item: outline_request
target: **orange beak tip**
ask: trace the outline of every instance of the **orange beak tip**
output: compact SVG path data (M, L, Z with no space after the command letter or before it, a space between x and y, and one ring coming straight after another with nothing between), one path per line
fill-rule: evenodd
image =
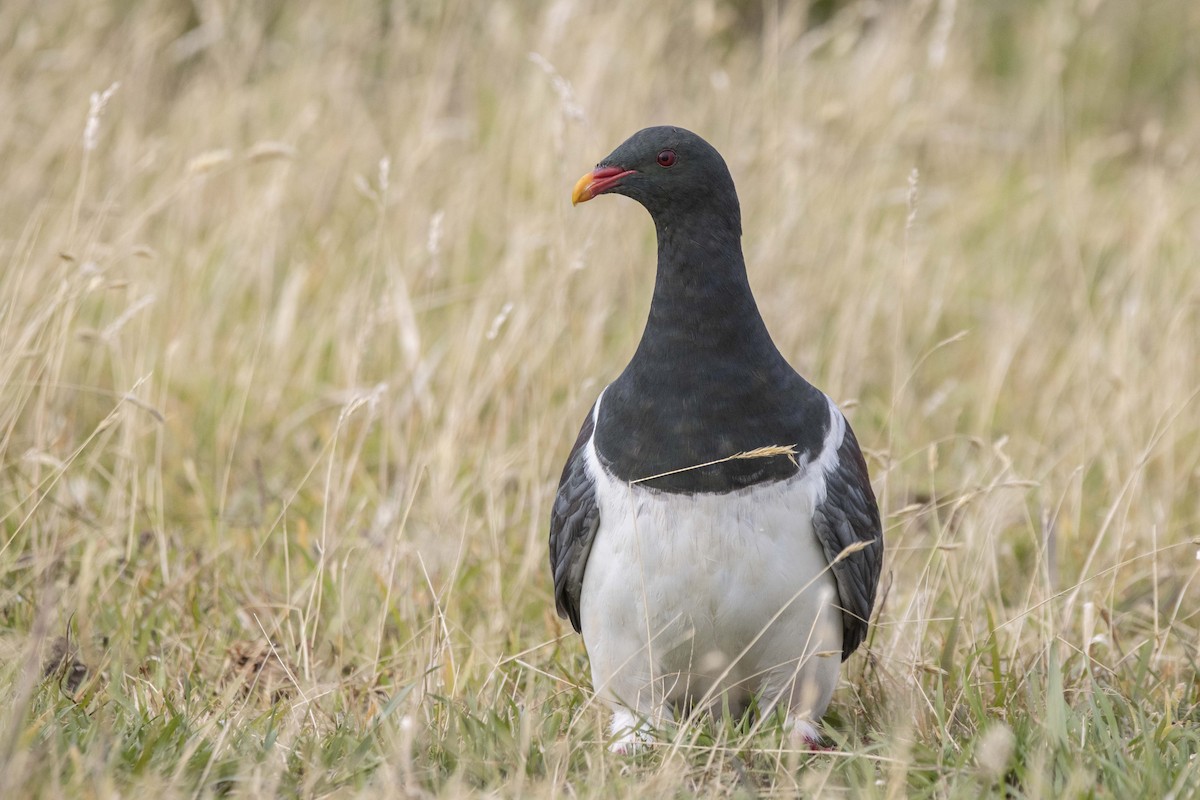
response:
M591 190L594 182L594 177L592 172L588 172L577 181L574 187L571 198L573 206L591 199L594 197Z

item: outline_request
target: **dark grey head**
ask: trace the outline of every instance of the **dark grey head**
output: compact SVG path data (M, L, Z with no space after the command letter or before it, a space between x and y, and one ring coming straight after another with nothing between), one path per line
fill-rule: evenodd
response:
M600 194L613 193L625 195L641 203L650 213L659 227L688 223L732 225L740 235L740 210L734 184L724 159L708 142L688 130L671 126L645 128L634 134L576 183L572 198L574 204L585 202Z

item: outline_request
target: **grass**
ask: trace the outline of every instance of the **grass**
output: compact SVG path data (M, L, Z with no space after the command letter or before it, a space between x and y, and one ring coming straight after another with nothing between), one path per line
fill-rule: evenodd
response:
M580 2L490 4L69 2L0 4L0 697L0 783L9 797L516 796L1192 797L1200 793L1200 560L1200 271L1200 55L1194 2L819 3L808 20L801 4ZM865 648L848 662L826 726L838 750L818 755L789 751L777 727L688 726L636 759L609 755L580 640L554 615L544 538L558 471L587 407L633 351L651 296L654 232L643 211L621 198L570 208L572 182L636 128L666 121L694 128L725 152L741 193L751 280L776 341L798 367L846 407L868 457L885 516L888 562L876 624Z

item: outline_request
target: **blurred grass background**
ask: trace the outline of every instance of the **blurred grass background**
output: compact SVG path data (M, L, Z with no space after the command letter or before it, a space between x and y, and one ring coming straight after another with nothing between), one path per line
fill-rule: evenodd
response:
M0 5L0 688L0 783L9 797L520 796L1188 797L1200 792L1200 615L1200 271L1200 6L1188 0L818 2L290 2L7 2ZM653 228L642 210L619 198L571 210L572 182L637 128L664 122L693 128L725 153L740 191L752 284L777 343L797 367L845 407L867 452L884 513L889 559L874 635L848 665L827 726L840 751L818 757L789 752L778 731L699 725L633 761L608 755L580 640L554 614L545 551L546 521L562 460L594 395L622 368L638 339L653 285Z

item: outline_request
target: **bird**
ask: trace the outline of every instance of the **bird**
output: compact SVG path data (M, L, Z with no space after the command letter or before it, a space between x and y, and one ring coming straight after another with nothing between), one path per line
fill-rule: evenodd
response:
M879 511L864 457L852 428L834 401L799 375L774 343L752 294L741 244L741 211L733 178L720 152L698 135L677 126L657 126L639 130L577 181L571 197L574 206L604 194L625 195L648 210L657 231L657 271L648 318L633 356L618 377L602 389L588 412L564 466L550 513L549 554L556 609L584 639L596 696L611 709L610 748L616 753L633 753L655 742L657 733L684 714L781 714L787 734L812 747L823 742L821 722L837 683L840 665L864 642L876 595L884 549Z

